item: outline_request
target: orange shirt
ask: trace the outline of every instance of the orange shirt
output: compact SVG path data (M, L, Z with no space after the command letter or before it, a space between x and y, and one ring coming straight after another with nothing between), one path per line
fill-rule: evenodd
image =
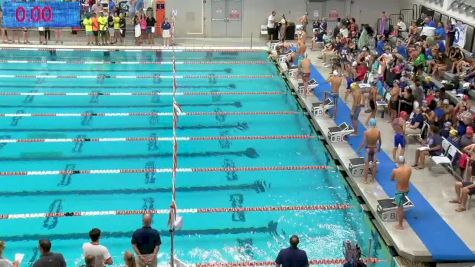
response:
M95 17L93 17L92 20L92 30L95 31L99 31L99 23L97 18Z

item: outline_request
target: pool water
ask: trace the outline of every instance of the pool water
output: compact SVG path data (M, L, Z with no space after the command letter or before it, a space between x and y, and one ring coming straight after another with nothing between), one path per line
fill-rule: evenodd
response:
M61 93L172 92L172 79L164 77L172 75L172 58L175 53L177 76L205 74L206 78L177 79L177 92L256 92L275 91L280 94L260 95L178 95L177 100L184 112L301 111L294 97L265 52L169 52L95 51L39 51L1 50L0 76L1 92L0 113L73 113L172 112L172 97L167 95L117 96L64 96L13 96L6 93ZM183 214L184 228L176 233L175 255L186 263L250 261L273 261L280 249L287 246L289 235L297 234L310 259L343 258L342 243L346 240L356 241L362 246L363 254L383 260L373 266L393 266L389 251L339 172L334 169L329 170L177 173L177 208L219 208L351 204L351 209L323 211L289 211ZM140 173L136 174L89 174L0 177L0 214L48 212L159 209L167 209L171 202L171 173ZM0 143L0 171L74 170L172 168L172 142L138 141L134 142L35 143ZM70 267L82 264L81 245L88 240L88 231L95 226L104 231L100 242L109 248L115 265L121 265L123 251L131 250L130 239L133 231L141 226L141 215L127 216L71 217L9 220L0 220L1 238L7 242L6 257L13 258L14 253L25 253L26 267L38 258L37 240L46 237L52 239L53 251L63 253ZM316 138L311 139L179 141L178 164L180 168L326 165L335 166L323 144ZM133 117L0 117L0 139L46 138L172 137L172 116L137 116ZM177 137L228 136L316 135L305 115L219 115L180 116ZM163 244L160 249L159 262L166 265L170 256L170 237L167 226L168 215L154 215L154 227L160 230ZM80 78L47 78L55 75L89 76ZM250 75L273 75L253 79L245 78ZM130 78L137 75L155 76L151 78ZM21 78L17 75L43 75L39 78L30 76ZM233 75L234 78L224 78L220 75Z

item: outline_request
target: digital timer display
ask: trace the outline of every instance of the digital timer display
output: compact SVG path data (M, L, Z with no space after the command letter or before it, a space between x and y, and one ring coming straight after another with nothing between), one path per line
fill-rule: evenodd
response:
M20 28L27 27L25 28L42 27L78 27L80 23L80 2L46 2L42 3L38 2L3 2L2 8L3 8L4 25L8 28Z

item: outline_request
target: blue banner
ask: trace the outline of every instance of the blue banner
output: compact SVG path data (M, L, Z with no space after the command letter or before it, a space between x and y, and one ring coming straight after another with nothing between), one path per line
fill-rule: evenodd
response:
M78 27L80 24L80 2L22 2L4 1L2 5L3 13L3 23L5 28L24 28L49 27L53 28L70 27Z

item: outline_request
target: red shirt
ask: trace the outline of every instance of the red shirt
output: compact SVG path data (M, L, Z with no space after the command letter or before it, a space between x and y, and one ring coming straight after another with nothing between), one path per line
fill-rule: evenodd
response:
M95 17L93 17L92 20L92 30L95 31L99 31L99 23L97 18Z
M365 64L358 64L358 66L356 68L356 75L355 80L358 81L363 81L367 72L368 72L368 69Z

